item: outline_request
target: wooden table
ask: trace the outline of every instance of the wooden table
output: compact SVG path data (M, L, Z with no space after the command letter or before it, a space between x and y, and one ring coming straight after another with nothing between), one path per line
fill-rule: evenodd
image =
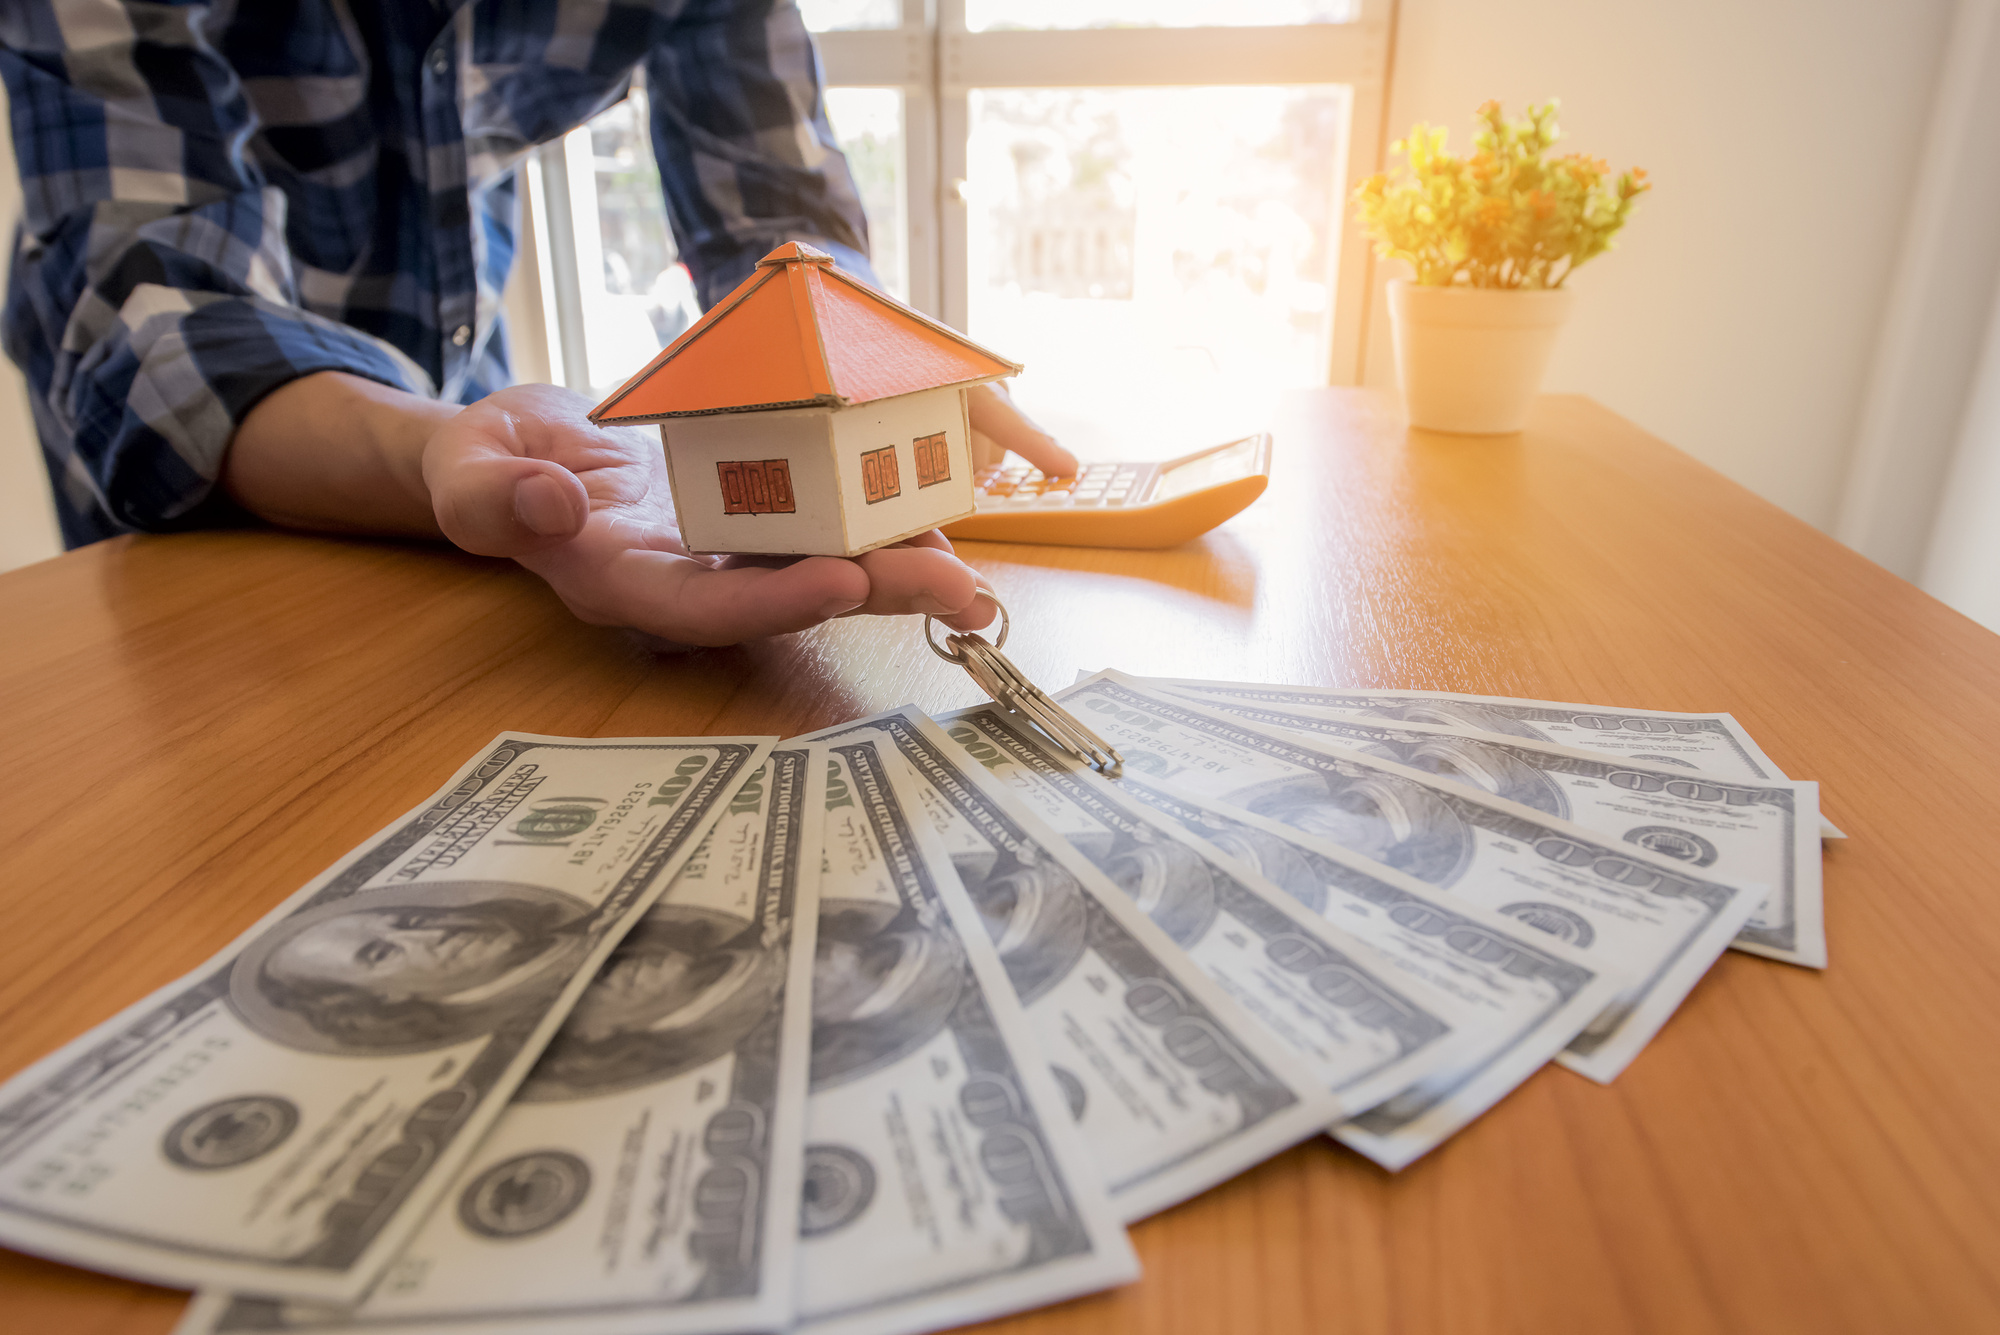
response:
M1825 811L1853 837L1826 849L1831 968L1824 975L1729 952L1628 1072L1608 1089L1551 1067L1437 1152L1395 1178L1321 1138L1133 1230L1148 1273L1137 1285L1000 1324L1044 1332L2000 1331L2000 638L1585 399L1546 399L1524 438L1481 440L1406 433L1385 401L1349 390L1300 396L1279 423L1272 489L1260 504L1200 542L1158 554L967 544L1013 609L1016 660L1049 686L1105 664L1147 674L1434 688L1734 714L1791 775L1822 780ZM916 621L847 621L776 642L656 659L617 633L582 627L519 569L431 549L252 532L111 541L0 578L0 708L7 722L7 869L0 893L0 1073L10 1072L197 964L349 847L415 803L500 728L589 735L800 732L908 700L939 710L974 700L968 680L921 649ZM25 1332L165 1332L180 1296L0 1252L0 1327Z

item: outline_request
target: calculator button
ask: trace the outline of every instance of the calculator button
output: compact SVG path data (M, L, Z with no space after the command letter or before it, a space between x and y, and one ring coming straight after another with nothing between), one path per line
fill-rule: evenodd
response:
M1044 507L1066 506L1072 503L1072 493L1066 490L1052 490L1042 494L1039 501Z
M1022 507L1035 504L1040 498L1037 493L1027 490L1020 490L1007 497L1005 503L1011 506Z

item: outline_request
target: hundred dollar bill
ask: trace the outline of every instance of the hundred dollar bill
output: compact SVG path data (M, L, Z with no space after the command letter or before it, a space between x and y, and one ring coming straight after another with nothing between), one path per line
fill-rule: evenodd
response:
M493 1335L662 1335L779 1329L792 1318L826 755L779 748L733 797L716 825L601 969L508 1107L415 1236L358 1309L206 1293L192 1305L176 1335L439 1335L471 1328Z
M878 737L832 743L816 959L796 1329L811 1335L896 1335L968 1323L1118 1284L1137 1276L1137 1263L978 916L899 762Z
M1518 802L1747 886L1765 887L1765 899L1731 945L1740 950L1815 968L1826 968L1816 783L1781 780L1734 779L1514 737L1424 724L1348 717L1331 711L1253 703L1219 695L1206 698L1211 707L1269 728L1311 734Z
M1760 904L1764 891L1696 873L1679 864L1535 810L1432 775L1298 733L1277 733L1109 672L1064 691L1060 698L1126 753L1128 765L1334 843L1616 961L1613 967L1628 972L1628 989L1574 1041L1559 1060L1595 1080L1610 1081L1656 1033Z
M1349 1116L1371 1108L1433 1073L1460 1068L1503 1038L1502 1026L1485 999L1470 1000L1399 973L1393 961L1256 875L1239 875L1216 848L1061 752L1036 731L990 704L941 718L949 736L1142 908L1207 975L1258 1020L1318 1080L1336 1091Z
M875 737L914 774L916 792L996 949L1115 1206L1128 1222L1167 1207L1243 1171L1360 1107L1349 1104L1218 985L1108 877L987 774L921 712L908 706L818 733L833 740Z
M1127 774L1115 786L1163 819L1198 836L1208 856L1234 879L1272 895L1286 895L1373 946L1405 974L1457 1000L1460 1011L1497 1023L1498 1033L1488 1047L1451 1068L1433 1074L1353 1119L1329 1129L1329 1134L1393 1171L1402 1168L1464 1127L1558 1054L1618 994L1626 979L1598 959L1503 916L1470 905L1406 875L1284 826Z
M1516 736L1736 779L1786 780L1786 776L1730 714L1645 710L1433 691L1310 687L1146 677L1144 683L1176 692L1281 707L1323 708L1348 716L1421 723ZM1819 819L1823 838L1847 837L1821 815Z
M213 960L0 1086L0 1241L23 1250L176 1285L354 1302L378 1275L466 1160L607 955L676 871L770 749L768 739L571 739L503 733L430 798L283 903Z

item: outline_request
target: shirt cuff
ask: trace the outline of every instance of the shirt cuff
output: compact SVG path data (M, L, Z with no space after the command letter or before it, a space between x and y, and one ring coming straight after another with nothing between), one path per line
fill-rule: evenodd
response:
M227 448L237 428L264 397L286 383L320 371L342 371L429 397L434 392L427 374L401 352L363 332L304 311L255 298L175 292L184 309L167 319L140 321L129 341L91 374L78 417L76 436L79 454L94 454L105 505L117 522L142 530L165 531L215 524L220 497L213 494Z

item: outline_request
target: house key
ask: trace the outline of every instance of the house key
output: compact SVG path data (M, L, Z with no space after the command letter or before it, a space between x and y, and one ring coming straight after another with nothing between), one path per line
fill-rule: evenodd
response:
M976 632L953 632L947 636L942 649L931 635L932 616L925 617L925 641L934 654L964 668L995 702L1035 726L1066 752L1110 777L1117 777L1122 769L1123 755L1035 685L1000 651L1007 639L1011 624L1006 607L995 598L1002 624L997 641L990 642Z

